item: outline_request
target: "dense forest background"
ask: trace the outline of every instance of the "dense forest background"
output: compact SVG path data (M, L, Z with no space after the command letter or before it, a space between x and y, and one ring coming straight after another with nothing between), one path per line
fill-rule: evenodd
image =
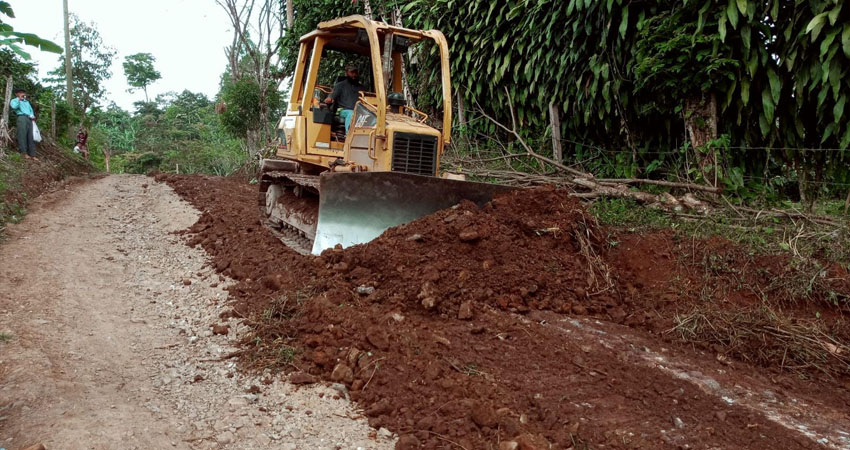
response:
M105 153L110 155L110 171L144 172L152 169L227 174L260 156L271 125L277 120L297 51L298 38L326 19L370 10L375 18L403 23L406 27L442 30L450 41L456 124L454 154L480 156L512 152L517 139L494 122L514 128L518 136L539 152L602 177L648 178L717 185L740 201L789 199L811 205L818 198L844 198L850 188L850 116L845 107L850 93L850 9L844 0L669 0L649 3L618 0L522 0L499 2L479 0L386 0L380 1L292 0L291 25L285 0L264 2L281 36L248 33L246 43L231 48L223 67L221 90L214 99L187 90L138 101L134 111L124 111L110 103L98 86L109 74L103 65L115 55L97 33L96 25L72 16L74 78L85 82L75 89L76 107L65 105L61 57L53 79L36 81L32 67L13 51L0 50L0 72L14 77L14 84L30 89L40 108L39 126L49 130L56 114L56 140L70 148L71 127L88 126L94 162L103 166ZM439 112L433 49L418 55L406 74L417 108ZM559 116L560 155L553 150L551 117ZM515 160L510 168L541 170L534 161ZM134 61L154 71L155 58ZM144 75L136 84L145 92ZM233 0L223 0L220 5L238 4Z

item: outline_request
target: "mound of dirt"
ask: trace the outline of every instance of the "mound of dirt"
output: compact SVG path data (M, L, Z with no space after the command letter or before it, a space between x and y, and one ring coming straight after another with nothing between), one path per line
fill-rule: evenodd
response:
M485 304L514 312L527 312L535 308L560 312L583 311L603 312L618 305L610 295L607 269L599 258L604 234L580 204L565 192L552 189L537 189L501 195L481 208L468 201L388 231L374 241L342 250L326 250L315 262L330 300L344 299L357 289L370 292L363 300L403 309L424 309L449 316L469 319L476 309Z
M676 448L681 446L664 434L672 417L690 417L701 425L688 430L690 447L806 448L807 442L799 442L780 427L741 408L732 407L686 383L631 365L623 354L566 339L556 326L530 329L527 318L539 324L562 318L536 316L540 310L591 316L656 332L671 330L677 316L706 304L702 292L737 292L750 282L755 292L784 274L746 268L748 252L722 252L720 247L664 233L639 235L600 228L576 200L558 190L538 189L506 194L481 208L467 202L388 231L369 244L328 250L318 257L303 257L286 248L261 224L255 186L226 178L156 175L203 212L201 218L189 231L192 245L202 245L211 255L215 268L239 281L229 289L234 301L233 314L247 318L255 332L246 340L243 364L250 368L276 368L297 372L300 380L320 378L344 385L351 398L358 401L373 426L387 428L402 435L398 448L498 448L497 442L514 441L520 448L623 447L617 423L641 430L631 448ZM733 273L710 269L712 261L745 268ZM599 406L591 411L582 406L585 399ZM715 416L712 411L731 409L732 413Z

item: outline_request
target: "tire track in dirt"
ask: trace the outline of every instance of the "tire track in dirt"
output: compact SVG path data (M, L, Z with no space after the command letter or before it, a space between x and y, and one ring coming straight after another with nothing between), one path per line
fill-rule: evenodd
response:
M8 230L9 240L0 246L0 330L7 338L0 342L0 446L12 450L40 441L51 449L85 449L329 448L392 448L392 434L372 431L340 392L329 387L297 389L269 375L247 376L237 371L234 359L229 358L246 327L233 318L223 322L218 316L225 303L227 280L205 266L208 257L202 250L187 248L174 232L190 226L198 217L197 211L181 200L166 186L140 176L115 175L79 184L36 201L26 220ZM210 324L229 325L228 334L213 334Z

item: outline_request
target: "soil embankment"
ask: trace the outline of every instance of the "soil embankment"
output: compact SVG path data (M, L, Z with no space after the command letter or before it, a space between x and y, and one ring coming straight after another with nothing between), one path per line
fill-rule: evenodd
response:
M11 153L7 155L0 155L0 230L6 222L20 220L28 202L44 193L53 191L70 177L89 176L97 171L92 165L80 158L69 154L60 149L53 144L39 144L38 149L39 161L19 158L14 148L7 150Z

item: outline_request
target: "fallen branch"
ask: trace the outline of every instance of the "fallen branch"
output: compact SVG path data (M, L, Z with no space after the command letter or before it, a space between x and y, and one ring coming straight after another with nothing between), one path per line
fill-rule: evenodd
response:
M674 182L661 180L639 179L632 178L622 179L598 178L595 181L602 183L629 184L638 184L653 185L702 191L717 194L722 193L722 188L711 186L680 182Z
M685 183L668 182L659 180L625 179L596 179L593 174L570 167L536 152L517 131L516 117L510 93L506 91L511 119L511 127L506 126L489 115L479 105L479 113L504 131L512 135L526 153L512 153L504 157L531 157L542 163L555 167L558 171L564 172L572 177L559 178L560 183L548 183L546 184L567 185L591 190L590 195L582 194L582 198L611 197L630 198L643 203L656 204L669 209L677 209L686 208L706 211L710 209L707 205L690 194L678 198L668 193L656 194L630 189L628 185L633 184L651 184L717 193L722 191L718 188ZM536 175L547 181L551 181L558 178L542 175ZM515 173L511 175L516 178L524 177Z
M736 209L743 211L756 214L755 218L756 220L763 217L785 217L791 219L802 219L810 222L814 224L830 225L839 227L846 225L835 219L828 217L802 213L798 211L791 211L775 209L761 210L740 206Z

